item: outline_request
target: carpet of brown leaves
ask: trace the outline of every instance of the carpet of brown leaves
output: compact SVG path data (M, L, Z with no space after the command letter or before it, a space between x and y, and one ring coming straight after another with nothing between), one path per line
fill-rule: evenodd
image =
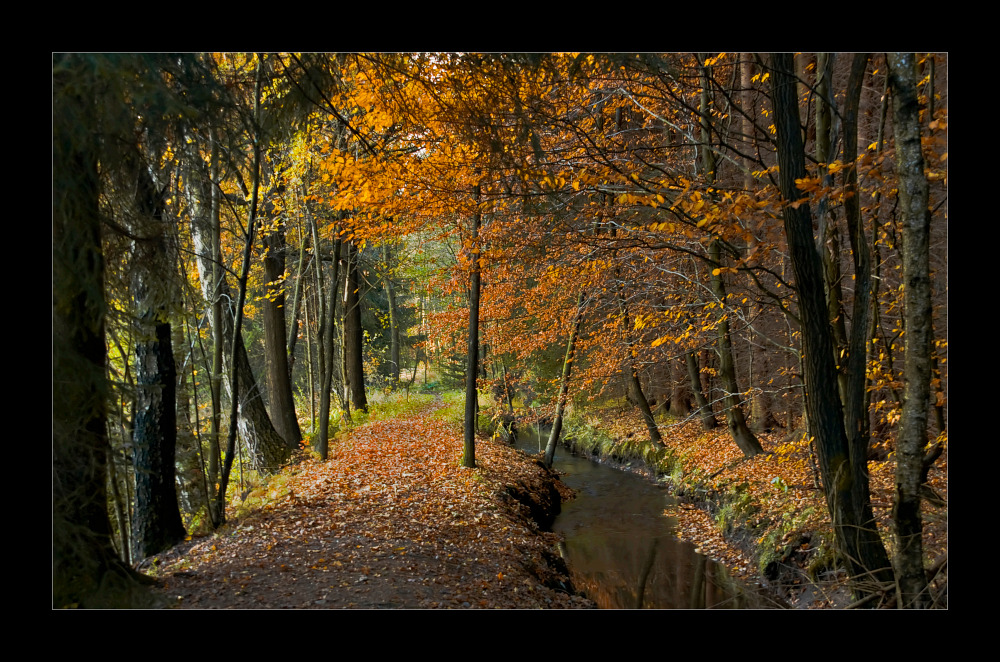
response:
M534 494L543 501L552 489L550 474L515 449L482 439L477 443L477 469L461 468L462 428L432 416L437 403L413 417L373 422L356 429L333 445L328 462L308 460L287 469L275 483L280 491L262 511L233 522L211 536L186 543L159 557L157 570L163 593L182 608L592 608L592 603L561 590L566 578L559 571L559 559L552 554L556 536L540 531L523 504L510 495Z

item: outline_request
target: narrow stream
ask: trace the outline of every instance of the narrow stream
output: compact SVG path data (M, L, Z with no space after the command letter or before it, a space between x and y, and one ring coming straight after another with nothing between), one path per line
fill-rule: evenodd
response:
M665 508L675 502L664 488L625 471L617 470L569 453L561 446L556 453L554 468L562 473L562 481L577 492L577 497L565 504L552 529L566 538L561 551L568 565L576 589L584 593L602 608L686 608L779 608L774 599L732 577L725 567L694 551L694 546L675 537L676 520L663 515ZM548 435L542 427L542 442L533 431L519 430L517 446L532 455L543 448Z

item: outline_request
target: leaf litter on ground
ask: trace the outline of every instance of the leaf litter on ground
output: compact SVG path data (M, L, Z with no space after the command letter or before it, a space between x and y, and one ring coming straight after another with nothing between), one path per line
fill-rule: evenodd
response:
M329 461L307 460L283 471L281 498L209 536L180 545L158 557L161 590L182 608L592 608L594 603L563 590L565 580L551 563L557 537L538 528L525 506L510 496L509 486L520 486L520 491L546 492L550 478L536 462L509 446L481 438L477 440L476 469L461 468L462 428L432 415L441 403L432 403L411 417L371 422L346 434L332 446Z

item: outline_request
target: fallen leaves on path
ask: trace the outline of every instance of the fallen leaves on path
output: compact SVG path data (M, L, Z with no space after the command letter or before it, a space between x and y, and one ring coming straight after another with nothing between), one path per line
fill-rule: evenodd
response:
M374 422L355 430L332 446L329 462L307 461L285 471L280 480L283 497L252 516L230 524L212 536L178 547L161 557L160 575L166 593L187 608L513 608L593 607L590 602L561 590L558 558L552 553L557 537L539 530L524 505L510 495L552 493L547 472L516 449L481 439L477 443L477 469L461 468L462 428L431 416L434 405L413 417Z

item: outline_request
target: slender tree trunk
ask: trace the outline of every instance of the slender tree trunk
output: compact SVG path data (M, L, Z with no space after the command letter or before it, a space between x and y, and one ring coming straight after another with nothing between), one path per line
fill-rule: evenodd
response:
M573 319L567 344L567 348L562 371L560 386L552 429L546 447L544 458L544 466L551 467L554 460L555 451L560 438L571 370L575 354L576 341L583 318L584 304L584 296L581 292L578 296L576 311Z
M347 242L346 289L344 296L344 336L343 353L345 384L345 390L349 390L351 403L354 409L366 412L368 405L365 390L365 382L363 360L363 337L359 271L358 266L359 256L356 246L351 242Z
M848 166L845 177L845 198L844 207L854 265L854 297L851 328L847 353L840 361L843 368L840 372L844 407L845 429L848 438L851 465L854 476L852 487L852 500L855 517L865 531L876 530L869 488L868 457L870 438L866 372L872 312L872 266L861 215L856 167L850 167L857 158L857 118L861 91L868 58L868 54L856 54L853 59L844 106L844 132L843 163ZM880 567L889 567L889 561L880 538L870 535L861 538L860 543L870 547L862 553Z
M213 203L212 190L214 185L194 148L197 144L192 142L189 154L188 187L186 191L191 209L191 230L203 296L212 305L210 319L216 341L216 353L223 346L236 349L222 356L222 371L226 379L219 378L225 386L231 400L237 402L239 433L244 445L251 453L259 467L266 470L279 467L287 460L291 449L273 427L251 368L241 333L235 333L236 303L219 262L218 207ZM223 513L224 503L219 503L219 514ZM232 374L237 376L234 392ZM217 498L224 500L224 494L218 493ZM221 335L222 343L217 343ZM235 374L233 360L235 354Z
M682 356L676 356L669 359L670 392L669 397L669 415L679 418L686 417L690 412L690 404L691 396L690 381L687 374L686 359Z
M300 325L298 317L302 301L304 278L308 269L306 258L307 239L305 234L301 232L301 223L300 226L299 240L300 246L296 282L291 309L291 322L289 326L287 341L288 369L289 381L292 383L294 375L295 353Z
M323 362L321 369L321 384L320 397L318 451L322 461L326 461L328 455L331 400L331 392L334 372L336 367L334 345L334 340L336 336L336 312L339 284L339 256L341 249L342 242L339 237L334 241L333 250L334 259L330 290L325 318L320 333L320 342L324 345Z
M242 267L238 287L238 294L235 308L233 340L231 355L230 392L234 396L239 392L239 377L243 367L241 363L246 362L246 369L250 368L242 338L243 314L253 246L256 230L260 185L261 165L260 106L261 94L262 62L259 56L257 62L254 96L253 163L251 200L243 253ZM219 490L220 499L225 497L236 452L236 436L239 405L238 397L231 397L230 424ZM268 464L268 458L264 457L258 464L262 468L277 468Z
M903 406L897 443L896 492L893 514L896 543L894 562L900 594L900 605L909 608L924 608L930 605L923 563L921 504L919 490L923 475L923 457L926 444L931 374L931 343L932 339L931 286L929 271L929 195L922 153L915 67L917 58L911 53L892 53L889 58L896 143L896 162L903 231L903 256L905 352Z
M723 400L727 424L734 441L747 458L764 452L757 438L749 429L742 409L741 396L737 380L727 313L725 312L726 292L721 275L714 272L710 278L712 289L723 310L722 317L717 327L717 351L720 361L720 377L724 391ZM714 263L721 267L721 257L718 242L713 242L710 247L710 255Z
M390 389L395 390L400 379L400 340L399 317L396 295L396 290L392 278L392 253L390 245L387 241L383 246L385 266L385 274L383 278L383 284L386 291L389 308L390 360Z
M688 352L685 356L686 363L691 386L691 391L698 409L699 416L704 430L711 430L717 427L718 424L714 415L712 406L705 396L701 380L699 363L698 358L694 352Z
M480 278L481 277L479 235L481 216L478 210L472 217L471 237L469 303L469 315L466 371L466 396L464 422L464 445L462 465L468 468L475 468L475 437L477 421L478 399L477 383L479 358L479 324ZM475 199L478 205L481 192L480 184L476 184Z

